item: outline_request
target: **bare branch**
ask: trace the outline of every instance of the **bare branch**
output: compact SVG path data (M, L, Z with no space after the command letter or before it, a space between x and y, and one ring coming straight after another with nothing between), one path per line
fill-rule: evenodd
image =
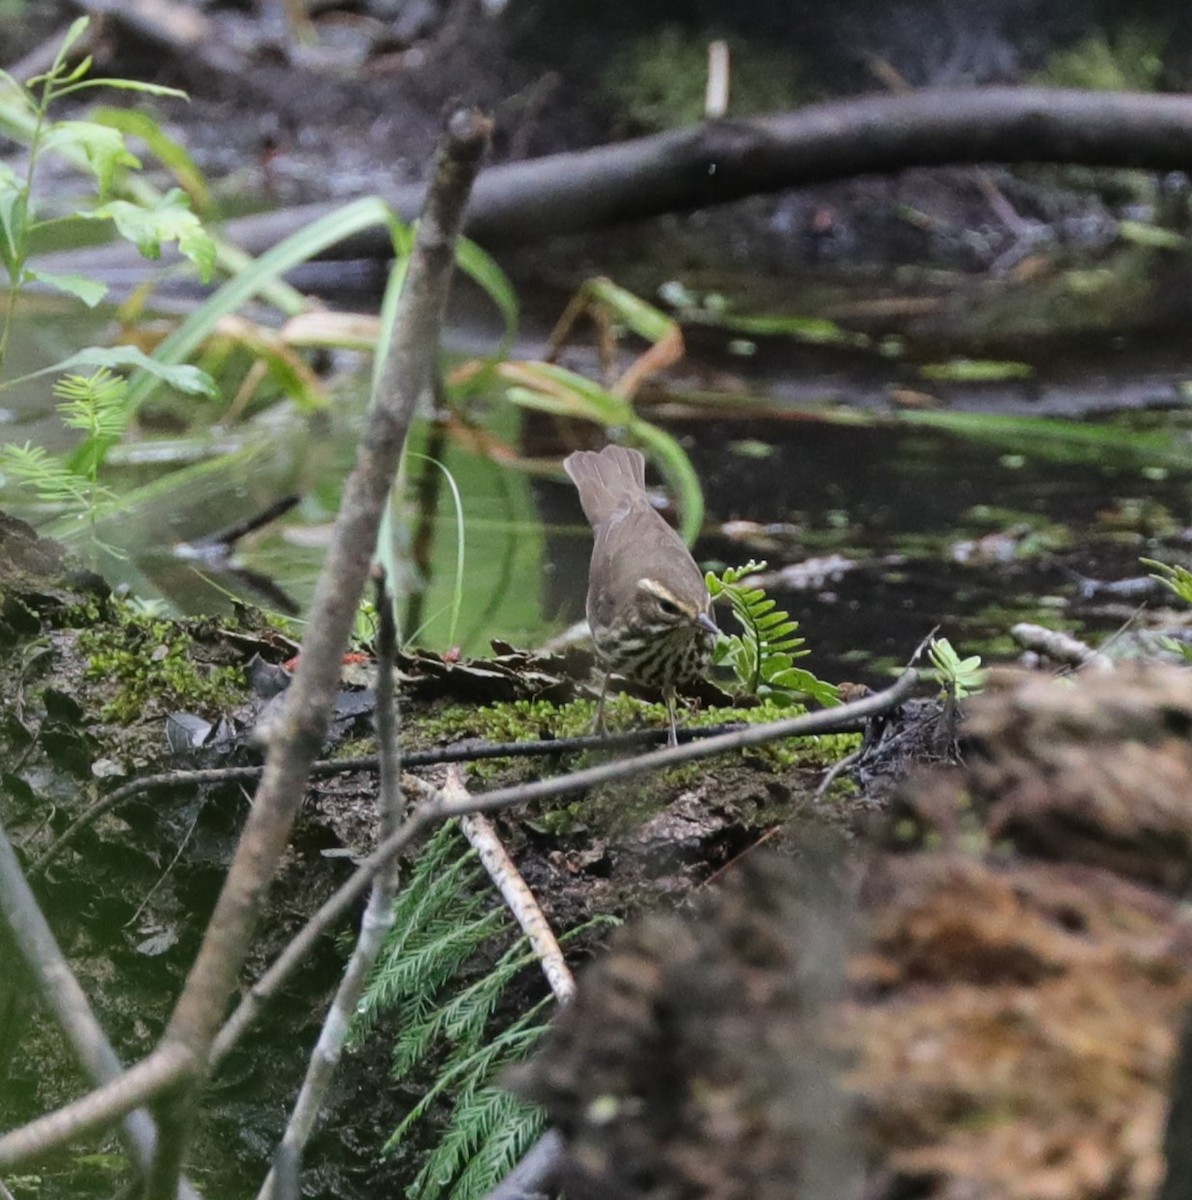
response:
M479 177L469 212L467 234L489 247L540 242L546 238L735 201L748 196L860 176L940 165L1046 163L1184 171L1192 158L1192 96L1125 93L1006 86L919 90L900 95L871 95L810 105L797 111L744 120L715 121L609 145L492 167ZM332 203L317 203L228 221L225 232L242 248L258 254L333 209ZM136 265L135 248L121 244L85 255L87 270ZM337 248L344 256L385 255L391 251L383 231L373 229ZM425 186L412 184L396 187L384 196L407 220L419 212ZM72 251L68 269L79 270L78 251ZM39 262L48 270L58 265L51 254Z
M355 466L345 485L335 528L312 604L298 669L271 742L264 773L204 939L163 1038L186 1045L204 1065L235 988L267 889L284 851L311 765L323 742L339 680L341 660L368 573L380 523L400 455L418 401L430 384L437 359L440 332L454 260L454 245L472 183L487 141L491 123L474 112L462 111L451 117L416 238L380 384L363 433ZM173 1200L192 1115L188 1097L180 1095L156 1110L160 1137L145 1200Z
M472 742L412 752L402 757L406 768L458 762L469 762L500 758L551 756L590 750L614 750L660 743L666 740L667 730L636 729L614 734L590 735L525 742ZM60 856L75 837L104 814L125 801L148 790L159 788L181 788L214 784L258 781L264 773L264 766L241 766L161 772L132 779L94 802L71 823L48 848L30 862L27 873L33 878L39 876ZM311 764L309 777L336 775L354 771L378 769L378 758L375 754L345 758L320 760ZM736 723L718 726L679 730L680 741L710 737L740 726Z
M24 876L2 823L0 823L0 909L11 931L17 948L36 984L44 1004L54 1016L88 1078L96 1085L107 1084L124 1074L124 1068L101 1027L84 992L69 965ZM144 1171L151 1159L157 1135L148 1112L138 1109L128 1112L121 1121L120 1138L138 1171ZM191 1200L197 1196L192 1186L183 1180L182 1196Z
M374 876L369 902L363 916L357 942L326 1017L277 1155L274 1170L269 1173L259 1193L259 1200L297 1200L301 1158L327 1092L365 984L393 922L393 903L400 873L396 857ZM404 805L402 794L397 710L394 693L394 679L397 639L392 603L381 574L378 578L376 607L379 617L376 722L380 763L378 814L382 841L400 827Z
M131 1112L171 1090L195 1081L200 1075L199 1064L188 1048L177 1043L161 1045L148 1057L104 1085L76 1101L0 1137L0 1168L10 1168L35 1159L80 1137L109 1127Z
M916 670L906 670L890 688L850 704L773 723L752 726L711 738L593 767L586 770L469 797L467 802L448 800L441 792L415 807L405 823L362 861L354 873L319 909L244 998L220 1033L213 1050L213 1059L221 1059L251 1025L263 1005L302 962L316 941L336 924L366 890L374 874L433 823L471 812L497 810L525 801L565 794L617 779L787 737L808 736L858 726L867 719L893 709L910 695L918 679ZM420 780L407 786L425 788Z

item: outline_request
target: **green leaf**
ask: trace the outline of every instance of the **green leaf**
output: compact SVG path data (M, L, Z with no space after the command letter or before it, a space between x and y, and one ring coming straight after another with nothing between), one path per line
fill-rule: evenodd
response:
M764 630L771 644L775 644L780 640L796 632L799 628L798 622L789 620L786 613L779 612L770 615L758 623L760 629Z
M1029 378L1034 375L1034 368L1026 363L1013 361L975 360L964 358L956 358L943 363L925 364L919 368L919 374L928 380L960 382L993 382Z
M170 98L189 99L188 93L180 89L131 79L102 77L83 81L72 85L55 89L55 99L80 90L103 87Z
M175 187L149 208L126 200L114 200L90 212L77 215L98 219L112 219L122 237L136 244L143 255L152 260L160 257L162 242L176 241L180 252L195 263L204 282L209 279L215 263L216 247L214 240L203 228L183 192Z
M605 277L599 277L588 282L585 287L590 296L609 308L626 326L645 340L656 343L674 334L678 327L676 321L656 307Z
M27 196L21 184L11 188L4 174L0 173L0 240L0 258L12 278L19 273L26 254Z
M0 70L0 125L7 136L21 140L21 134L30 124L36 120L37 106L26 88L6 71Z
M53 61L49 75L51 77L59 73L70 51L75 44L83 35L90 23L90 16L84 15L77 18L72 22L63 38ZM47 76L39 76L29 81L31 86Z
M91 366L115 368L130 367L142 369L180 392L218 398L219 390L211 376L198 368L190 365L170 365L162 363L131 346L91 347L79 351L49 368L34 373L38 375L69 370L81 366Z
M499 357L505 356L517 333L520 311L516 293L508 277L491 256L475 243L467 239L460 239L456 248L456 258L459 268L476 282L485 292L501 314L505 328L501 343L495 354Z
M200 346L222 316L235 311L254 295L268 291L285 272L299 263L315 256L322 249L375 224L394 230L398 226L390 208L378 197L367 197L353 202L311 223L273 247L258 258L250 260L190 314L155 350L155 359L160 362L177 363L189 356ZM142 376L132 380L130 399L135 408L143 404L155 390L156 382L152 377Z
M150 114L127 108L103 107L92 110L91 119L98 124L119 130L126 135L139 137L148 148L172 173L179 184L186 192L197 210L207 212L212 206L211 196L202 172L184 146L166 134L159 123Z
M60 291L74 296L89 307L93 307L103 300L108 290L107 285L81 274L52 272L30 268L25 271L24 276L27 280L36 281Z
M1150 223L1130 220L1120 220L1117 226L1118 234L1125 240L1145 247L1177 250L1186 246L1186 238L1175 232Z
M43 147L67 154L81 153L86 164L96 178L99 194L102 198L110 192L116 172L121 167L140 168L141 161L127 149L123 135L120 131L89 121L69 120L55 123L48 132Z
M1186 603L1192 603L1192 571L1178 564L1166 564L1161 561L1143 557L1139 560L1143 565L1154 568L1149 577L1163 584L1176 596Z

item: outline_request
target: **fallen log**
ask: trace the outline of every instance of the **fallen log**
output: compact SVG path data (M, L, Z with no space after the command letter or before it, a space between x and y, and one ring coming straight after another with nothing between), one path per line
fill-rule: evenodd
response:
M1192 162L1192 96L1101 92L1020 87L921 90L903 95L866 96L810 106L794 112L746 120L721 120L604 146L490 167L479 176L468 213L467 234L485 247L495 249L738 200L748 196L865 175L893 173L910 168L948 165L1045 163L1157 170L1186 170ZM226 237L256 255L340 205L336 201L314 203L233 219L223 227ZM128 267L139 260L131 246L116 246L45 257L43 265L69 260L73 269L100 271ZM377 228L339 244L330 253L344 258L385 257L391 252L387 232ZM413 219L422 204L424 184L396 186L382 195L404 219Z

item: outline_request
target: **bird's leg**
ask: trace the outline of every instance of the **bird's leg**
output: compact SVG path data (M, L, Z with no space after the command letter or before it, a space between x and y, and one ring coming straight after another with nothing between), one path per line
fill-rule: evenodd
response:
M592 734L604 734L606 730L604 715L604 708L611 672L604 672L602 686L592 727Z
M669 727L667 746L672 747L678 745L676 721L676 701L675 688L668 686L663 688L663 695L668 715Z

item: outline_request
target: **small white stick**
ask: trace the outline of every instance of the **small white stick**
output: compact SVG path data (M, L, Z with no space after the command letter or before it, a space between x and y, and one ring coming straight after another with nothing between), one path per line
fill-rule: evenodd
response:
M708 43L708 65L705 98L705 118L711 120L721 119L726 115L729 103L730 85L730 55L727 41L715 40Z
M504 847L491 822L484 815L473 813L460 817L460 826L521 929L527 937L553 993L561 1005L569 1002L575 994L575 981L544 913ZM443 795L461 803L468 803L468 793L459 767L450 766Z

